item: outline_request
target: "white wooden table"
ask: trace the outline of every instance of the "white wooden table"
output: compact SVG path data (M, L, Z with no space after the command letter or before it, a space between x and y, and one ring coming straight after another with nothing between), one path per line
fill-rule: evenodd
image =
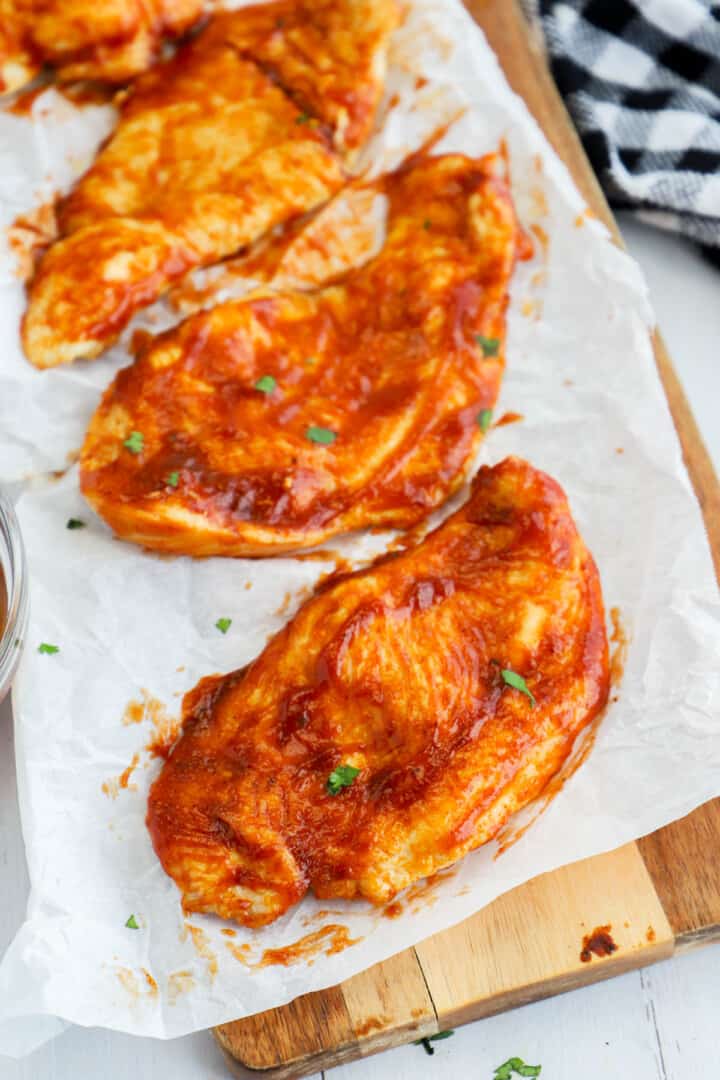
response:
M492 1080L495 1068L513 1055L542 1066L542 1080L680 1080L716 1076L720 1060L720 944L602 984L464 1027L451 1039L436 1044L434 1057L428 1057L421 1047L410 1046L332 1071L332 1080L465 1080ZM659 323L711 454L720 472L720 425L717 418L720 390L720 275L687 244L642 226L625 214L618 218L629 247L646 271ZM207 1033L164 1043L97 1030L75 1028L20 1062L0 1057L0 1080L225 1080L228 1075L222 1056ZM28 885L17 810L10 711L7 701L0 709L0 953L4 950L23 917Z

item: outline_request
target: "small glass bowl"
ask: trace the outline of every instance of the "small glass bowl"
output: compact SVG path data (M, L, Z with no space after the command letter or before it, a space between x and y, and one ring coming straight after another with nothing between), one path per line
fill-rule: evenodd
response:
M26 628L28 612L27 561L19 525L10 499L0 489L0 568L2 572L0 583L0 702L10 687L21 653Z

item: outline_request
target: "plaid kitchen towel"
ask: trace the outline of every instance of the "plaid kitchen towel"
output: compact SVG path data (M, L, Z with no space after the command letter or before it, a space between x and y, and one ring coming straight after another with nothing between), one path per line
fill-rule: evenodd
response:
M526 0L526 7L541 20L554 77L579 130L586 149L608 197L615 207L636 209L641 217L663 228L679 231L701 244L709 256L720 265L720 4L707 0Z

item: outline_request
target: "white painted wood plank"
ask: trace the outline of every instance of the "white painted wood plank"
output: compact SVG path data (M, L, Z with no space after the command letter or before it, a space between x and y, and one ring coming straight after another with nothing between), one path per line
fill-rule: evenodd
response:
M144 1039L96 1029L72 1028L28 1057L18 1061L0 1058L0 1077L4 1080L167 1080L228 1080L228 1071L220 1050L209 1035L201 1034L166 1042Z
M720 944L697 949L669 963L659 965L642 973L642 989L662 1053L660 1075L663 1080L688 1080L695 1077L716 1077L720 1068Z
M411 1046L326 1072L327 1080L421 1080L492 1079L496 1068L510 1057L521 1057L527 1064L542 1064L542 1080L625 1080L665 1080L659 1071L655 1030L646 1010L639 973L634 972L619 978L480 1021L458 1030L452 1038L435 1044L435 1055L429 1058L421 1047Z
M522 1057L528 1064L542 1064L542 1080L689 1080L693 1077L714 1076L720 1063L720 1034L718 1024L720 997L720 945L700 949L647 969L478 1022L457 1031L452 1038L435 1045L435 1055L429 1058L421 1047L405 1047L368 1060L327 1071L326 1080L451 1080L461 1077L491 1080L497 1066L512 1056Z

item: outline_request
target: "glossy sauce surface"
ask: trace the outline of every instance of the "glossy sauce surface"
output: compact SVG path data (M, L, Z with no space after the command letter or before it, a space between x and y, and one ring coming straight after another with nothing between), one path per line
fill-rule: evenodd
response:
M384 904L413 882L431 875L493 837L511 814L538 795L569 755L576 735L596 718L608 694L608 658L600 584L595 566L575 528L564 495L551 479L512 457L494 468L480 469L468 502L416 548L321 588L247 669L203 680L184 700L184 729L150 794L148 824L158 857L181 890L187 911L211 911L253 927L274 920L311 888L320 897L362 897ZM359 769L351 784L330 795L327 778L340 764ZM504 669L522 676L535 702L503 679Z
M332 130L335 146L344 151L355 150L362 145L370 133L385 74L385 51L381 46L400 21L402 7L394 0L280 0L274 3L256 5L245 9L242 20L230 15L217 16L210 31L253 60L279 86L285 90L308 118L315 117Z
M198 23L210 6L202 0L104 0L100 3L89 0L3 0L0 4L0 93L14 91L38 74L45 64L55 65L60 80L91 79L113 83L122 83L143 71L157 59L163 40L181 35Z
M23 325L23 345L30 362L42 368L96 356L115 340L135 312L153 302L193 267L208 265L247 247L268 231L320 205L345 182L344 153L367 137L382 89L382 59L397 12L394 0L333 0L329 3L295 3L291 19L284 3L263 7L261 30L253 7L222 14L172 58L141 75L123 97L117 128L88 172L58 208L60 237L41 260L29 289L29 304ZM356 24L363 12L368 15L352 41L336 27ZM313 72L319 73L312 96L303 89Z
M157 549L196 554L263 554L317 543L331 535L367 525L409 525L425 516L458 486L481 437L480 412L495 403L504 364L505 315L510 275L523 242L506 182L498 176L496 156L479 160L453 155L416 158L374 185L387 201L387 236L377 256L319 292L284 291L219 305L146 344L134 364L119 374L93 418L81 457L81 484L86 497L120 535ZM142 451L133 455L123 444L133 430L143 434Z

